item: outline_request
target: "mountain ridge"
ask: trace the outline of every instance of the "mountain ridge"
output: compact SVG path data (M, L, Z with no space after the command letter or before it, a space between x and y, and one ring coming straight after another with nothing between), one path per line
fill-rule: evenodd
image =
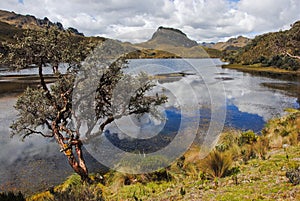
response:
M18 14L14 12L4 11L6 10L0 10L0 21L16 27L20 29L36 29L34 30L42 29L45 27L54 27L62 31L66 30L76 35L80 35L83 36L83 33L81 33L76 29L72 27L70 27L66 29L64 29L63 25L59 22L54 23L52 22L46 17L44 17L44 19L35 18L37 17L30 15L24 15Z
M251 42L251 39L248 38L243 36L239 36L235 38L231 38L225 42L219 42L212 45L209 47L223 51L224 50L236 50L240 48L244 47L249 43Z
M179 56L179 57L190 58L206 58L210 57L214 58L222 56L219 50L212 49L208 47L204 47L200 45L194 40L190 39L185 33L178 29L160 26L148 41L142 43L134 44L136 47L140 48L155 49L169 52Z
M173 28L160 26L157 30L158 31L154 32L151 39L138 45L152 48L155 48L160 45L162 44L178 46L186 47L188 48L193 47L198 45L199 44L195 41L188 38L186 34L181 31L181 30Z
M298 21L292 24L290 29L284 31L272 32L256 36L251 42L244 47L237 51L225 51L223 57L224 60L228 61L233 64L252 65L256 65L260 66L265 67L271 66L287 70L291 70L295 71L299 69L300 71L300 21Z
M221 55L220 51L204 47L199 46L197 42L188 38L187 35L178 29L163 27L161 25L148 41L138 44L133 44L107 38L99 37L84 37L91 40L96 41L113 40L113 47L119 47L125 49L132 50L128 58L177 58L182 57L197 58L220 57ZM76 28L70 28L64 29L63 25L59 22L53 23L46 17L43 19L39 19L31 15L23 15L12 12L0 10L0 42L14 42L14 35L21 35L25 29L30 29L39 30L51 27L55 27L62 31L67 31L75 36L84 36L83 34L78 32ZM0 53L4 53L5 51L3 44L0 44Z

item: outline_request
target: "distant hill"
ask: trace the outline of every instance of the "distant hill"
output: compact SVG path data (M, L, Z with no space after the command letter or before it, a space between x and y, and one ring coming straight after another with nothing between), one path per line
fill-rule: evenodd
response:
M180 57L192 58L215 57L220 57L220 51L211 49L207 47L200 46L197 42L188 38L186 34L179 30L173 28L159 27L153 35L151 39L145 42L134 45L141 48L153 49L165 51L175 54Z
M212 48L215 44L214 42L206 43L208 42L203 42L198 45L200 45L204 47Z
M52 22L46 17L43 19L39 19L31 15L27 15L15 14L17 13L1 10L0 11L0 22L3 22L14 26L21 29L40 29L46 26L49 27L53 27L53 26L61 30L64 30L64 29L63 25L59 22L54 23ZM67 30L76 35L84 35L81 33L79 33L77 29L70 27L66 29Z
M195 58L204 58L211 57L215 58L221 56L221 51L201 46L195 41L188 38L186 34L179 30L173 28L159 27L150 40L139 44L133 44L126 42L124 43L115 39L112 45L113 51L117 51L118 48L123 51L128 52L133 52L128 55L128 58L176 58L180 57ZM27 29L40 30L49 27L55 27L62 31L69 31L75 36L83 36L83 34L78 32L75 28L70 28L64 29L63 25L59 22L53 23L46 16L43 20L30 15L22 15L11 12L0 10L0 52L5 52L5 48L1 42L13 42L14 40L13 36L20 34ZM101 37L85 37L85 39L90 39L100 42L106 40L114 40Z
M15 40L14 37L16 35L21 35L23 31L23 30L12 25L0 21L0 54L2 54L6 52L6 48L5 47L2 43L3 42L13 42Z
M197 42L188 38L186 34L179 30L178 29L162 27L162 26L157 29L157 30L149 41L139 44L139 46L141 46L154 49L161 46L162 45L168 45L178 47L185 47L189 48L191 47L198 46Z
M23 30L19 28L4 22L1 22L0 20L0 42L3 41L12 41L14 40L14 36L17 35L21 34L23 31Z
M249 44L242 48L237 52L231 51L224 52L223 58L231 63L234 63L246 65L251 65L255 64L263 66L272 66L288 70L296 70L300 69L300 20L299 22L294 23L289 30L270 33L263 34L255 37Z
M245 47L250 41L251 43L251 39L241 36L238 37L229 39L227 42L219 42L209 47L220 50L234 50L238 49L242 47Z

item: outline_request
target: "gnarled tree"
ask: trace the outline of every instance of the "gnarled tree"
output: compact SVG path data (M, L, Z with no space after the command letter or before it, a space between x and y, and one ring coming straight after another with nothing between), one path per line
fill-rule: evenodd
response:
M18 116L11 126L13 135L20 134L23 139L31 135L39 135L50 138L54 138L60 148L60 151L64 153L74 171L80 175L83 181L90 181L88 174L88 170L82 152L82 145L97 136L101 135L106 125L123 116L151 112L158 105L162 104L166 101L166 97L162 95L157 95L151 96L146 93L153 88L154 84L148 80L146 74L140 74L135 76L123 73L123 69L126 65L124 57L114 60L104 61L101 55L111 52L109 46L102 46L94 48L94 43L87 42L86 38L75 36L52 28L39 31L28 31L24 33L23 37L18 38L16 43L7 45L9 51L2 61L16 69L35 66L39 69L40 85L35 88L29 88L19 97L15 107L18 112ZM56 82L51 84L46 84L43 68L52 66L53 72L57 78ZM64 63L68 70L62 74L59 71L59 66ZM93 49L92 57L87 55ZM88 87L89 83L92 87Z

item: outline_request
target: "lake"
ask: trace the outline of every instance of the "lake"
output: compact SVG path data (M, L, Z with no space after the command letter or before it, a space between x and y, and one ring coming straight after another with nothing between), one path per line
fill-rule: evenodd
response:
M218 133L225 128L235 128L243 130L253 129L258 135L268 119L283 115L285 108L299 108L300 94L300 78L286 79L279 79L268 77L255 76L248 73L239 72L235 70L221 68L222 62L218 59L144 59L142 60L129 60L129 67L124 71L135 74L144 71L159 79L156 81L157 86L154 90L158 92L162 91L168 96L169 100L160 111L165 118L158 122L146 116L136 121L129 122L126 118L122 119L111 125L105 133L104 138L120 149L127 151L133 151L138 150L144 153L151 153L169 144L176 136L178 130L191 129L191 122L200 128L196 131L200 138L205 136L208 143L212 142ZM47 188L63 181L72 171L63 155L59 152L55 142L34 135L22 143L18 137L9 138L9 126L16 116L16 112L13 108L17 94L25 88L37 82L35 69L28 69L16 73L4 71L0 71L0 142L1 146L0 159L0 191L7 190L21 190L26 193ZM87 156L87 165L92 171L98 169L99 163L92 154ZM194 140L202 141L196 137Z

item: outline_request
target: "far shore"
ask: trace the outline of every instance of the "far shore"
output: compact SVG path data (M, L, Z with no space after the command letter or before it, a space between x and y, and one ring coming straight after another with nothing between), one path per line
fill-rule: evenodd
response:
M263 67L254 65L250 65L232 64L228 64L226 65L222 65L222 68L234 69L239 71L257 75L274 77L278 78L282 77L283 78L296 78L300 77L300 71L290 71L273 67Z

